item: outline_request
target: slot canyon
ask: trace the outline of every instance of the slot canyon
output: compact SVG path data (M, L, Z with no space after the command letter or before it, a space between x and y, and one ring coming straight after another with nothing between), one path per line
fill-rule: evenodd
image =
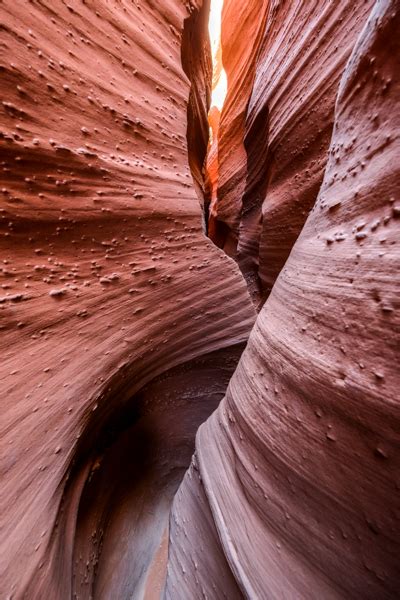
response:
M0 0L1 149L0 224L0 600L393 600L400 597L400 245L400 0Z

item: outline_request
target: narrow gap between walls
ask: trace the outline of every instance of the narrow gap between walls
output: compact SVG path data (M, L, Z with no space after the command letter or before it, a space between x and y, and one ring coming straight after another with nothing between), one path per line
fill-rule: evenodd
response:
M209 25L209 31L213 72L211 104L209 114L214 107L221 113L225 100L227 92L227 76L223 66L222 57L221 31L222 25L222 13L224 0L211 0L210 6Z
M211 101L208 113L209 134L209 138L204 168L204 177L206 190L204 208L206 234L215 242L213 234L210 236L209 226L210 224L210 215L215 211L218 200L218 174L219 170L218 157L218 143L219 125L223 107L227 93L227 77L222 60L222 44L221 40L222 28L222 16L224 0L211 0L210 7L208 27L211 51L212 69Z

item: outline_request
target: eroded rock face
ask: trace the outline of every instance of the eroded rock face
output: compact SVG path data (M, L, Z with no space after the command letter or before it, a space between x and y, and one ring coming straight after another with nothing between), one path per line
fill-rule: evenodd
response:
M194 460L175 498L171 518L167 598L347 598L390 599L398 596L400 588L399 466L400 452L398 387L399 313L399 121L400 71L398 66L400 30L399 2L392 0L378 0L343 72L337 97L333 133L321 190L304 227L259 316L222 405L199 430ZM267 214L277 220L290 210L281 189L282 206ZM275 190L291 179L303 163L299 158L281 184L276 174ZM301 171L297 193L304 199L307 187ZM313 76L330 86L322 64ZM326 135L324 122L315 138L323 148ZM281 111L291 111L290 98L281 96ZM294 63L291 71L298 75L302 65ZM321 169L321 162L315 159L316 172Z
M228 225L230 232L226 238L236 240L228 252L237 258L255 303L259 304L267 297L296 240L315 201L322 182L333 125L334 109L339 81L358 34L365 23L374 1L360 2L347 1L337 3L327 0L303 3L296 2L284 3L276 1L263 3L259 15L258 3L245 3L248 14L238 19L236 2L228 2L225 6L223 32L223 60L228 72L228 94L221 121L219 147L218 202L215 209L218 219ZM246 24L246 34L241 26L242 21Z
M2 34L0 273L0 330L2 401L0 432L0 597L20 599L199 598L393 598L399 594L399 421L397 356L399 345L398 233L399 225L399 1L379 0L356 42L373 4L369 2L225 2L223 31L229 87L224 113L211 118L218 141L209 157L212 198L210 230L222 252L205 235L203 163L207 147L210 64L206 33L208 1L88 0L0 2ZM274 286L256 322L252 303L260 303ZM195 454L179 491L175 494L190 461L199 424ZM238 260L245 279L227 253Z
M228 89L218 129L218 164L217 193L212 202L210 213L210 235L217 245L223 248L228 255L236 256L242 194L244 190L246 179L247 158L243 142L247 107L255 74L257 52L262 39L268 2L264 0L253 0L246 2L238 2L234 0L225 0L223 5L221 37L222 53L222 62L228 79Z
M204 236L202 211L189 168L190 160L199 193L201 188L200 166L206 152L209 55L205 32L198 28L194 56L184 67L193 82L190 104L192 123L187 145L187 120L190 85L181 62L182 51L188 58L193 22L205 28L208 4L199 2L79 1L1 2L2 42L1 166L2 185L0 246L1 408L1 533L0 596L14 598L139 598L151 588L152 562L167 527L169 504L192 455L195 430L221 400L255 317L239 268Z
M267 297L295 242L317 197L324 175L332 133L338 85L348 58L374 4L373 0L362 2L345 1L337 3L328 1L302 3L300 11L296 2L285 5L273 2L258 61L255 82L250 102L246 125L246 143L248 147L249 166L246 191L243 198L242 221L238 252L244 273L258 275L262 298ZM260 160L255 160L263 111L268 113L268 124L265 132L268 137L268 148L264 158L264 166L260 168ZM252 201L255 196L259 202Z

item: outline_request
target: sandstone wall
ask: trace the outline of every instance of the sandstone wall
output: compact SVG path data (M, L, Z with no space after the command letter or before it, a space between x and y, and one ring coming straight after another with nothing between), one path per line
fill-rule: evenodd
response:
M189 161L199 190L201 164L206 150L209 54L205 28L208 3L179 1L78 0L4 1L0 3L2 38L1 56L2 104L0 108L2 188L0 223L0 317L1 379L0 596L14 598L141 598L147 585L147 573L167 526L169 503L191 458L196 428L219 403L253 322L253 310L237 266L205 237L201 201L195 192ZM185 74L180 55L186 46L185 68L192 81ZM189 95L192 120L187 142Z
M221 406L199 430L194 460L173 502L166 598L334 598L393 599L400 590L399 563L399 436L398 361L400 324L399 317L399 119L400 71L398 67L400 22L400 5L395 0L378 0L356 43L339 82L332 135L322 185L306 223L262 310ZM319 77L324 82L322 64Z

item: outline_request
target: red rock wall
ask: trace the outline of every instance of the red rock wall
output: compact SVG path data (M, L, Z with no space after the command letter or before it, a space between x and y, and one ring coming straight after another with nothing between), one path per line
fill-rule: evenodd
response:
M204 234L203 198L210 69L206 28L207 2L174 0L32 0L0 2L2 35L1 78L0 332L2 401L0 423L0 597L33 599L190 598L343 598L390 599L399 596L399 408L398 399L399 299L398 278L399 182L400 8L398 0L379 0L357 41L372 2L225 3L223 32L230 89L220 126L213 186L217 180L219 207L213 224L222 252ZM274 287L256 322L253 306ZM193 453L195 432L226 396L198 433L194 458L176 495ZM226 252L236 256L246 281ZM252 326L250 341L235 371Z
M228 89L219 125L218 142L218 202L213 202L210 215L210 233L213 240L231 256L235 256L240 218L240 202L245 183L246 165L246 154L243 142L247 106L255 74L255 62L264 27L264 20L269 0L254 0L246 2L238 2L234 0L225 0L223 5L221 38L222 48L222 60L228 82Z
M335 110L333 135L327 155L322 185L308 219L253 328L250 339L220 407L200 429L196 441L196 455L175 498L170 523L169 571L166 598L336 598L391 599L398 596L400 588L399 468L400 462L398 353L400 344L399 297L399 190L400 4L395 0L378 0L354 47L340 81ZM325 82L323 62L317 79ZM291 107L290 98L285 96L286 110ZM321 131L316 137L322 141L326 134ZM308 2L297 7L308 11Z
M189 162L196 190L201 204L205 209L205 162L209 137L209 129L207 117L211 98L210 82L212 78L212 71L210 41L207 33L210 8L210 0L206 0L201 3L201 9L197 10L189 5L190 16L185 20L181 48L181 58L184 71L191 83L191 87L187 112L187 138L189 158Z
M340 2L314 0L305 3L272 1L257 7L247 4L249 15L239 15L235 1L225 5L223 29L223 61L228 73L228 94L221 121L219 163L218 218L228 224L235 233L235 253L227 248L228 253L236 256L256 305L267 297L296 240L315 201L322 181L332 132L335 100L340 78L355 41L373 5L373 0L355 3L351 0ZM242 21L246 24L248 33L243 32ZM265 13L267 23L261 28Z
M200 46L185 75L181 61L182 43L194 21L205 25L204 14L198 15L201 2L104 0L50 0L26 2L4 1L0 3L2 30L1 76L2 104L0 108L2 184L0 246L0 311L1 383L0 596L14 598L138 598L153 585L146 578L167 525L169 503L190 460L196 427L218 405L255 317L238 268L203 235L203 215L188 164L199 181L207 105L207 44ZM194 144L187 117L191 84L191 111L198 134L199 151Z
M211 207L217 201L218 178L219 171L218 158L218 132L220 120L220 111L215 105L210 110L208 117L210 132L210 137L206 160L205 187L206 187L205 202L205 218L208 234L209 236L218 247L223 247L224 243L224 239L220 242L218 238L218 231L214 228L215 220L210 215Z
M324 174L332 132L335 104L339 82L346 62L373 5L373 0L362 2L345 1L335 2L317 0L299 4L273 2L259 56L256 77L248 112L246 126L249 162L247 186L243 199L243 213L238 254L245 272L251 271L245 263L258 254L258 273L262 296L268 295L296 240L316 199ZM260 127L259 122L263 109L268 111L268 147L261 169L256 156ZM259 195L259 201L252 205L254 187ZM261 226L256 230L253 224L261 221Z

